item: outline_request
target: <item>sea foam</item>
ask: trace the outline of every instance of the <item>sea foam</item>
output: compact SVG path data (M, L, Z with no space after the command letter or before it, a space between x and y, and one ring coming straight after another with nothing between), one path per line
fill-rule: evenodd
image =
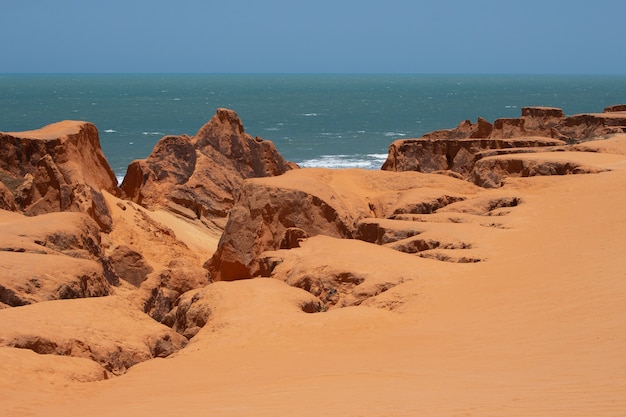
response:
M379 170L387 157L387 154L366 154L360 155L321 155L321 157L304 160L297 163L304 168L327 168L336 169L357 168L373 170Z

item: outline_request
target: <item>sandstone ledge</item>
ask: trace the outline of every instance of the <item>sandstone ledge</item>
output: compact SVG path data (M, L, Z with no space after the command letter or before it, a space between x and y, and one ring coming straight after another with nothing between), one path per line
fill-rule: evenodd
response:
M480 178L486 165L478 163L482 158L497 155L544 152L551 151L578 150L572 145L587 141L604 138L608 135L620 134L626 131L626 114L620 105L607 108L605 112L565 116L561 109L546 107L523 107L521 119L498 119L492 124L481 118L474 124L469 121L464 121L455 129L440 130L426 134L421 138L396 140L390 145L388 157L382 167L383 170L433 172L448 171L468 180ZM582 172L585 170L546 167L534 171L550 174ZM483 182L479 180L476 184L495 185L494 181ZM519 175L512 171L510 175ZM502 166L499 171L504 172Z

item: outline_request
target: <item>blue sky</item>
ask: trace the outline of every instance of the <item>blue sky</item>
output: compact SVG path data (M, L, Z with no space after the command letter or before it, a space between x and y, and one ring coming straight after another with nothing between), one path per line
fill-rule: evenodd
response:
M538 0L431 0L387 0L383 1L313 0L302 2L295 0L176 0L0 0L2 23L0 42L0 72L98 72L302 73L509 73L556 74L626 74L626 43L623 30L626 2L622 0L568 1Z

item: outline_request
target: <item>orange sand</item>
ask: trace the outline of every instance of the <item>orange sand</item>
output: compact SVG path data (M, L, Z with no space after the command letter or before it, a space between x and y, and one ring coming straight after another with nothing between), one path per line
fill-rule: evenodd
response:
M276 280L262 279L214 284L215 315L185 349L170 357L139 364L120 377L98 382L73 382L42 369L40 377L13 374L0 376L0 414L6 416L317 416L617 416L626 413L626 218L625 214L626 156L592 154L587 161L614 170L602 173L559 177L539 177L509 180L504 190L521 197L523 203L498 219L503 228L477 227L472 238L489 258L476 264L452 264L406 256L406 266L419 276L379 296L398 301L394 310L362 306L337 309L325 313L305 314L297 307L303 292ZM350 243L317 236L306 241L305 247L324 247L331 253L348 250ZM198 245L186 229L180 231L192 247ZM24 357L25 369L33 370L33 358ZM167 225L178 233L175 221Z

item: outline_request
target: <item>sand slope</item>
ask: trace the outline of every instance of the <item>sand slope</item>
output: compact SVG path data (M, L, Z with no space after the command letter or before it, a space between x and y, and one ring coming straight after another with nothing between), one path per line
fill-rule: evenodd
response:
M626 216L622 213L626 200L626 156L616 152L604 159L597 153L585 161L610 171L593 174L508 179L502 191L518 196L523 202L497 218L502 228L472 228L472 241L490 253L486 261L467 264L450 264L403 253L394 268L407 267L409 279L362 305L309 314L302 311L302 303L310 294L269 278L216 283L207 297L208 322L186 348L165 359L156 359L134 366L126 375L102 381L85 383L26 378L0 385L0 414L8 416L121 416L211 416L618 416L626 410L626 300ZM302 245L306 250L323 249L336 256L347 248L345 241L315 236ZM368 263L375 263L376 253L368 253ZM380 247L382 257L390 249ZM393 297L395 304L384 302Z

